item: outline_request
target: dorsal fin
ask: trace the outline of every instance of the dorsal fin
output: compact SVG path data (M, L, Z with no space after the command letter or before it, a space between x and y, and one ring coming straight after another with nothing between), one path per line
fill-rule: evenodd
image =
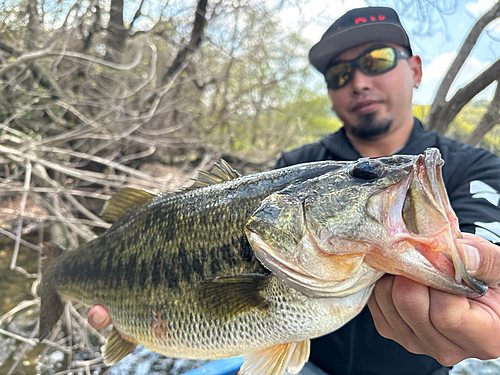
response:
M115 221L121 216L130 208L138 203L144 203L150 200L155 194L144 189L141 190L127 187L120 190L114 193L111 198L107 201L102 212L101 216L106 219L110 220Z
M187 191L192 190L232 180L241 177L241 174L234 169L224 160L220 158L220 164L215 162L214 166L210 172L200 171L197 179L193 179L194 183L193 185L182 190Z

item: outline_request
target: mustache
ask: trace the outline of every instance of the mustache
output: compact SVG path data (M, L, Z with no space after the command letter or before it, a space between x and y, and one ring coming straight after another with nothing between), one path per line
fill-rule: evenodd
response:
M384 98L380 95L370 94L361 94L350 101L348 105L348 109L351 111L355 109L355 107L356 107L362 103L367 102L372 102L370 101L377 102L384 102Z

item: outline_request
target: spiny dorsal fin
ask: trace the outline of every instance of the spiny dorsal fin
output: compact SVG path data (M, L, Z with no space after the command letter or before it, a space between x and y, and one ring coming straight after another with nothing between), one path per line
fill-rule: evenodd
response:
M127 340L114 326L111 332L107 338L107 341L105 345L101 347L102 356L104 363L108 366L114 365L122 359L129 354L137 347L138 343L127 338Z
M239 274L235 275L215 278L206 280L198 285L198 290L200 301L205 311L211 311L215 313L219 316L233 316L252 309L267 309L267 302L260 292L269 279L268 275L256 274Z
M241 174L235 170L224 160L220 158L220 164L215 163L213 169L209 172L203 171L199 171L199 175L197 179L193 179L194 183L193 185L184 189L184 191L192 190L232 180L241 177Z
M144 189L141 190L127 187L120 190L114 193L111 198L107 201L102 212L101 216L106 219L110 220L115 221L121 216L129 209L133 206L138 203L145 203L150 199L155 196L155 194Z
M241 174L230 166L224 159L220 159L220 164L216 163L215 162L214 168L211 172L215 175L218 176L227 181L241 177Z
M244 362L240 370L242 375L283 375L286 369L293 374L298 373L309 358L310 340L308 339L303 341L280 344L257 351L243 356Z

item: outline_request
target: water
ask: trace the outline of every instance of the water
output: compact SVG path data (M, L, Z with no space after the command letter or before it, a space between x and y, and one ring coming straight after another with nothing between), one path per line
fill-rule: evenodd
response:
M33 374L48 375L60 374L87 375L119 375L132 374L136 375L157 374L181 374L204 365L207 361L180 360L166 357L148 350L141 346L115 366L110 369L103 365L99 355L100 344L97 338L90 336L73 322L73 334L74 342L80 347L75 347L72 354L72 371L68 371L68 352L54 347L50 347L44 344L39 344L33 347L18 340L0 334L0 374L7 374L14 364L18 362L12 375L29 375ZM34 299L30 291L34 279L29 279L20 273L9 269L13 246L13 242L0 234L0 317L23 301ZM11 320L2 324L0 328L26 338L35 330L38 318L38 305L33 305L16 314ZM468 359L455 366L450 374L457 375L500 375L500 359L487 361ZM21 246L17 264L31 273L36 273L38 266L38 253L34 251ZM61 348L65 349L65 334L61 331L54 340L60 343ZM22 353L25 348L24 357L18 358ZM82 315L85 316L85 308L82 308Z
M456 365L450 373L454 375L500 375L500 359L484 361L477 359L468 359Z

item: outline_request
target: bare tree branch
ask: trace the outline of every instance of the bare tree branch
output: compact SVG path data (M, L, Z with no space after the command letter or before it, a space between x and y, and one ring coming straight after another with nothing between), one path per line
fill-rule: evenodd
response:
M497 81L494 96L490 103L486 112L483 116L480 121L472 132L468 135L466 142L471 145L476 146L483 138L495 125L500 124L500 85L498 79Z
M19 212L20 212L20 216L17 223L16 238L12 260L11 259L10 269L15 269L16 265L20 242L22 230L23 220L22 215L24 214L28 192L27 190L30 186L31 174L31 163L28 161L26 164L25 180L24 187L26 190L22 195L20 207Z
M445 101L451 86L457 75L486 26L496 19L500 17L500 2L496 2L486 13L481 16L471 29L457 55L451 65L439 87L434 101L431 107L428 120L428 125L442 135L450 123L465 103L462 102L468 97L473 98L476 94L482 90L478 91L481 87L485 88L490 84L499 76L498 71L498 64L500 60L496 62L482 74L467 85L468 89L475 89L468 95L458 92L449 101Z
M134 25L136 20L141 16L142 12L142 8L145 0L141 0L141 2L135 14L134 15L132 20L130 24L130 28L133 28Z
M450 101L445 104L440 113L436 115L437 120L433 123L429 114L429 124L435 124L440 125L443 123L449 124L466 104L471 101L474 97L485 89L500 76L500 58L484 71L465 86L458 90ZM442 131L446 131L445 127Z
M6 73L24 63L50 56L61 56L68 59L70 57L88 61L92 63L99 64L113 69L126 71L131 69L138 65L142 59L143 49L140 49L138 53L134 57L133 61L127 64L118 64L84 54L75 52L68 51L64 52L60 51L53 51L51 47L47 49L23 54L13 62L4 68L0 70L0 76L6 74Z
M203 38L204 32L205 27L207 23L206 17L207 7L208 0L198 0L193 27L189 44L177 53L176 57L171 65L168 70L163 77L162 81L164 82L169 80L169 79L179 68L186 60L190 54L194 53L199 47Z

